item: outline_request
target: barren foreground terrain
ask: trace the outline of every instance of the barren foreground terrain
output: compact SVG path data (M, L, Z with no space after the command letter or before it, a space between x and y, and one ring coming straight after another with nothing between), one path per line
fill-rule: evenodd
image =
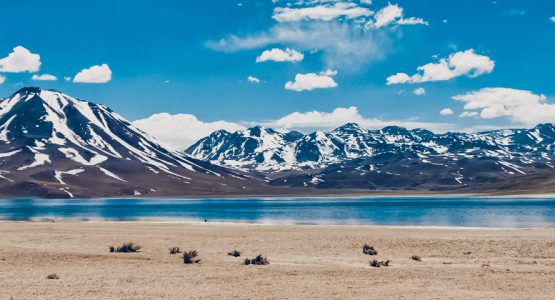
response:
M197 224L130 222L69 222L0 222L0 299L150 299L155 298L178 299L190 298L197 299L391 299L555 299L555 229L462 229L440 228L400 228L357 226L270 226L211 223ZM182 250L198 250L201 263L185 266L180 255L170 255L167 248L178 245ZM108 253L108 245L118 246L125 242L135 242L143 247L139 253L123 254ZM241 263L245 257L251 258L260 253L266 255L272 264L264 266L246 266ZM375 268L369 266L370 259L391 260L391 266ZM372 244L378 252L377 256L364 255L361 248L364 243ZM236 248L243 254L239 259L226 254ZM414 254L422 257L421 262L410 259ZM46 279L49 274L56 274L59 279Z

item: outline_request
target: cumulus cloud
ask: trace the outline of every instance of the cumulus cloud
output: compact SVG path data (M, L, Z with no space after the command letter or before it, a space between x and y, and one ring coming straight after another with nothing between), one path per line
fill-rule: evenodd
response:
M32 76L32 80L37 81L56 81L57 79L57 77L53 75L49 74L45 74L39 75L35 74Z
M82 70L74 76L73 82L80 83L106 83L110 81L112 77L112 71L106 63L101 65L95 65L88 68Z
M299 62L304 59L304 55L300 52L293 49L287 48L284 50L277 48L272 49L264 51L261 55L256 58L256 62L259 63L268 61L281 62Z
M290 81L285 84L285 89L299 92L302 91L310 91L315 89L319 89L332 88L339 86L338 85L333 78L337 73L337 71L331 70L327 70L318 74L314 73L302 74L297 74L294 81Z
M378 29L387 26L391 24L404 25L429 25L428 22L421 18L411 17L407 19L403 18L404 13L402 8L396 4L388 4L387 6L381 9L375 14L374 19L367 22L365 26L367 28L373 28Z
M555 16L554 16L550 18L550 21L555 23Z
M511 122L524 125L531 126L546 122L555 122L555 104L547 103L547 97L542 94L536 94L531 91L496 87L498 88L484 88L480 90L461 95L454 96L453 99L464 103L464 110L462 117L475 116L485 119L491 119L504 117L509 119Z
M387 85L409 83L417 83L435 81L446 81L461 76L466 76L471 78L492 72L495 66L495 62L487 56L476 54L473 49L469 49L469 50L457 52L452 54L447 58L440 59L438 63L430 63L417 68L420 72L411 76L405 73L398 73L387 78Z
M454 113L455 112L451 109L449 108L445 108L443 109L439 112L440 114L440 115L444 116L453 115Z
M361 115L356 106L342 108L337 108L330 112L315 111L305 112L295 112L273 121L264 123L265 126L277 128L292 129L300 130L304 131L309 130L328 130L350 122L354 122L368 129L379 129L388 126L402 126L410 129L419 128L424 128L438 132L443 132L453 128L453 124L439 123L435 123L421 122L409 120L394 120L388 121L377 118L368 118Z
M334 4L327 4L308 7L291 8L289 7L279 7L275 8L272 18L278 22L296 22L308 20L330 21L342 17L349 19L371 16L374 12L367 8L361 7L353 3L339 2Z
M193 144L200 139L215 131L223 129L232 132L245 129L243 125L231 122L222 121L208 122L204 122L198 119L194 115L188 114L178 114L158 113L147 118L134 121L132 124L148 134L153 136L166 145L176 149L185 149Z
M40 55L32 53L26 48L21 46L16 46L13 50L7 57L0 59L0 72L20 73L23 72L31 72L31 73L39 71L41 63L40 59Z
M375 21L373 21L372 26L376 28L380 28L388 25L395 21L403 16L403 9L397 5L395 4L389 4L389 5L381 9L376 13L375 17Z
M422 88L419 88L415 89L413 93L418 96L421 96L426 94L426 90L425 89L421 87Z
M262 81L256 77L252 76L248 76L247 80L252 83L259 83Z

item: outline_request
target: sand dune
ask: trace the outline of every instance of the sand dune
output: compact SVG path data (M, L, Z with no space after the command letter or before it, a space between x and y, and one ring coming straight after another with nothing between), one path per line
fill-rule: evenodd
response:
M555 295L555 229L495 229L393 228L362 226L271 226L224 224L200 224L88 222L0 222L0 299L186 299L409 299L553 299ZM168 254L170 246L178 246L185 250L197 249L202 260L200 264L184 265L180 256ZM370 256L362 254L361 247L365 243L373 244L379 252L377 259L392 259L391 267L373 268L369 266ZM120 244L131 240L144 247L139 254L111 254L107 246ZM244 257L252 258L259 252L269 257L271 264L267 266L245 266L241 264ZM241 249L243 256L239 258L228 256L227 251ZM411 255L421 255L422 262L410 260ZM58 274L59 279L46 279L52 273Z

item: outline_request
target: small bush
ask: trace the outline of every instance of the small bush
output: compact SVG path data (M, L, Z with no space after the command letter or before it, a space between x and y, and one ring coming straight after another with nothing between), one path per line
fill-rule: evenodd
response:
M367 244L364 244L363 248L362 249L363 253L369 255L376 255L378 254L377 250L374 249L374 247Z
M198 256L198 252L195 250L191 250L193 251L186 252L183 254L183 258L184 264L191 264L198 263L202 260L198 259L194 259Z
M263 257L260 253L259 255L252 259L245 258L244 263L246 265L266 265L270 264L269 260L265 257Z
M370 262L370 266L373 267L380 267L385 266L383 267L388 267L390 263L390 260L380 261L375 260L371 260Z
M181 253L180 248L178 247L173 247L169 248L169 253L172 254L176 254Z
M233 251L228 253L229 256L238 257L242 256L241 255L241 252L237 250L235 250Z
M112 246L109 247L110 251L110 252L125 253L131 253L138 252L142 247L131 242L129 243L123 244L122 246L115 248Z
M45 277L48 279L59 279L59 276L56 274L50 274Z
M422 261L420 256L416 255L413 255L411 258L412 260L419 261L419 262Z

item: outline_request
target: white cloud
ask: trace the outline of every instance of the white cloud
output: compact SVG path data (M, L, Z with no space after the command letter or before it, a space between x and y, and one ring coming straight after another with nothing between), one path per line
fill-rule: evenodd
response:
M454 113L455 112L451 109L449 108L445 108L443 109L439 112L440 114L440 115L444 116L453 115Z
M554 16L550 18L550 21L555 23L555 16Z
M301 62L304 58L304 54L300 52L293 49L287 48L283 50L276 48L264 51L261 55L257 57L256 61L257 63L269 61L280 62Z
M16 46L13 50L7 57L0 59L0 72L9 72L13 73L28 72L35 72L39 71L41 63L40 59L40 55L32 53L27 49L21 46Z
M297 74L294 81L290 81L285 84L285 89L299 92L307 90L310 91L316 89L334 88L338 85L332 77L336 75L338 71L328 70L324 71L319 74L314 73L302 74Z
M243 125L235 123L223 121L205 122L198 120L194 115L188 114L177 114L173 115L166 113L158 113L144 119L133 121L132 124L143 131L156 138L164 144L176 149L185 149L193 144L200 139L215 131L222 129L232 132L245 129Z
M476 112L465 111L463 112L459 115L459 118L468 118L477 117L479 114Z
M381 9L375 14L374 19L367 22L365 26L367 29L371 28L378 29L387 26L391 24L404 25L429 25L428 22L421 18L411 17L407 19L403 18L404 11L402 7L401 7L396 4L388 4L387 6Z
M401 19L397 21L397 24L402 25L429 25L429 23L423 19L421 18L411 17L407 19Z
M422 88L418 88L414 90L414 94L418 96L421 96L426 94L426 90L425 89L421 87Z
M402 126L410 129L419 128L424 128L438 132L443 132L453 128L453 124L421 122L409 120L395 120L387 121L377 118L368 118L361 115L357 107L352 106L345 108L337 108L330 112L315 111L305 112L295 112L274 121L264 123L263 125L276 128L295 129L304 131L311 130L328 130L350 122L354 122L368 129L379 129L388 126Z
M4 83L6 78L4 76L0 75L0 84L3 84Z
M275 8L272 18L278 22L296 22L309 20L330 21L342 17L348 19L352 19L369 16L373 14L373 12L367 8L361 7L353 3L339 2L332 5L328 4L309 7L294 8L286 7L281 7Z
M49 74L45 74L39 75L35 74L32 76L32 80L39 81L56 81L57 79L57 77L53 75Z
M372 26L375 28L380 28L386 26L390 24L396 20L402 18L403 14L403 9L395 4L390 4L383 8L376 13L375 17L375 21L373 21Z
M64 77L64 80L70 82L68 81L72 81L72 78L70 77Z
M106 63L101 65L96 65L82 70L74 76L73 82L80 83L106 83L110 81L112 77L112 71Z
M393 48L393 40L401 38L402 34L392 34L401 25L428 24L422 18L410 18L396 17L394 10L403 11L396 5L390 5L382 10L376 21L371 12L367 7L363 7L372 1L363 2L352 0L296 0L282 2L284 7L279 7L275 9L273 17L279 21L267 30L257 33L241 35L229 35L223 39L207 42L205 46L217 51L232 52L278 45L295 49L302 52L316 53L322 58L326 68L336 69L348 73L356 72L375 62L383 59ZM390 30L377 30L377 27L383 27L394 23L389 22L391 11L395 15L393 19L395 26Z
M555 122L555 104L546 103L547 97L541 94L536 94L530 91L507 88L485 88L462 95L453 96L453 99L464 103L465 112L460 117L479 116L484 119L491 119L504 117L515 123L530 126L534 126L539 123L550 122Z
M261 82L260 79L257 78L253 76L248 76L247 80L252 83L259 83Z
M469 49L469 50L457 52L450 55L448 58L440 59L438 63L430 63L417 68L421 72L411 76L405 73L398 73L387 78L387 84L416 83L435 81L446 81L461 76L466 76L471 78L492 72L496 63L487 56L476 54L473 49Z

